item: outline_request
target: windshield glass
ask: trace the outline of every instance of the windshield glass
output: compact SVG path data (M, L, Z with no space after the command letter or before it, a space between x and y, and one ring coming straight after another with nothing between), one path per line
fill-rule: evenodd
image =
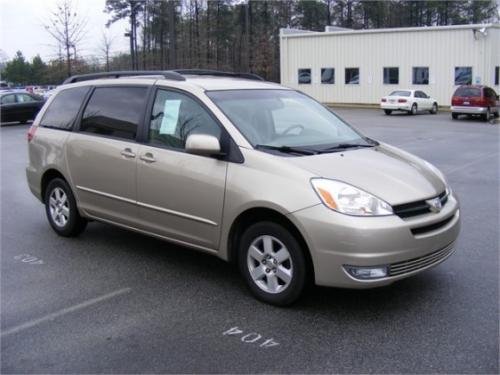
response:
M300 147L322 151L343 144L354 144L362 146L372 146L363 136L348 125L331 111L319 103L305 95L295 91L287 90L227 90L225 91L210 91L206 93L232 122L253 146Z
M409 97L410 95L410 91L394 91L388 96L400 96Z

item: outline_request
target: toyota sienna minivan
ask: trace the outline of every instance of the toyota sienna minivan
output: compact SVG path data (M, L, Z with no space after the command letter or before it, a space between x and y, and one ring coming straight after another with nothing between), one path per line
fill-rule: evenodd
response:
M45 206L48 221L56 233L62 236L75 236L81 233L89 220L104 222L206 252L237 264L249 288L258 299L277 305L289 304L298 298L309 280L318 285L351 288L366 288L386 285L433 267L450 256L460 229L459 202L441 172L429 163L400 149L364 136L329 109L302 93L261 79L255 75L196 70L157 72L118 72L70 77L46 103L28 132L29 162L26 171L30 190Z

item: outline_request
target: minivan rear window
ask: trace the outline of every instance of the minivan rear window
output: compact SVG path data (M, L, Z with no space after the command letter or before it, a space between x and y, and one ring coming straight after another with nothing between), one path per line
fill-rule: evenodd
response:
M468 87L459 87L455 92L454 96L463 97L480 97L481 95L481 90L480 88Z
M75 88L69 88L57 93L55 97L44 114L39 126L67 130L71 130L78 112L89 89L89 87L79 87Z

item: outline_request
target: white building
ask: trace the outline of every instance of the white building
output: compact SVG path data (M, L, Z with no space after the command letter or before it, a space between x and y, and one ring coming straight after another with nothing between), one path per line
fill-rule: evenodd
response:
M449 106L452 94L458 85L466 83L489 85L499 92L500 40L500 25L494 24L468 25L360 30L353 30L334 27L327 27L325 32L313 32L282 29L280 35L281 83L286 86L298 89L325 103L340 103L373 104L379 103L380 98L399 88L418 89L437 99L440 105Z

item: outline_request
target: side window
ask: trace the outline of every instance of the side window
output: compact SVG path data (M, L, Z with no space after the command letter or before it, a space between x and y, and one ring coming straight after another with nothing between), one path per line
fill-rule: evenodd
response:
M429 84L429 68L427 67L413 67L413 79L412 83L415 85L421 84L425 84L425 85Z
M12 104L16 103L16 99L14 94L10 94L12 95L8 95L2 96L1 100L1 104Z
M301 84L311 84L311 69L298 69L298 83Z
M17 94L17 101L20 103L34 102L37 100L29 95L23 94Z
M151 116L149 131L149 142L154 145L183 150L188 136L192 134L204 134L216 136L220 141L221 133L221 128L203 107L196 101L187 95L178 92L159 89L156 94Z
M89 89L88 87L79 87L75 88L66 89L57 93L55 97L46 111L41 121L40 126L67 130L71 130L78 112Z
M140 121L145 107L148 87L128 87L121 86L117 87L99 87L95 89L84 111L79 131L113 137L127 139L135 139Z

